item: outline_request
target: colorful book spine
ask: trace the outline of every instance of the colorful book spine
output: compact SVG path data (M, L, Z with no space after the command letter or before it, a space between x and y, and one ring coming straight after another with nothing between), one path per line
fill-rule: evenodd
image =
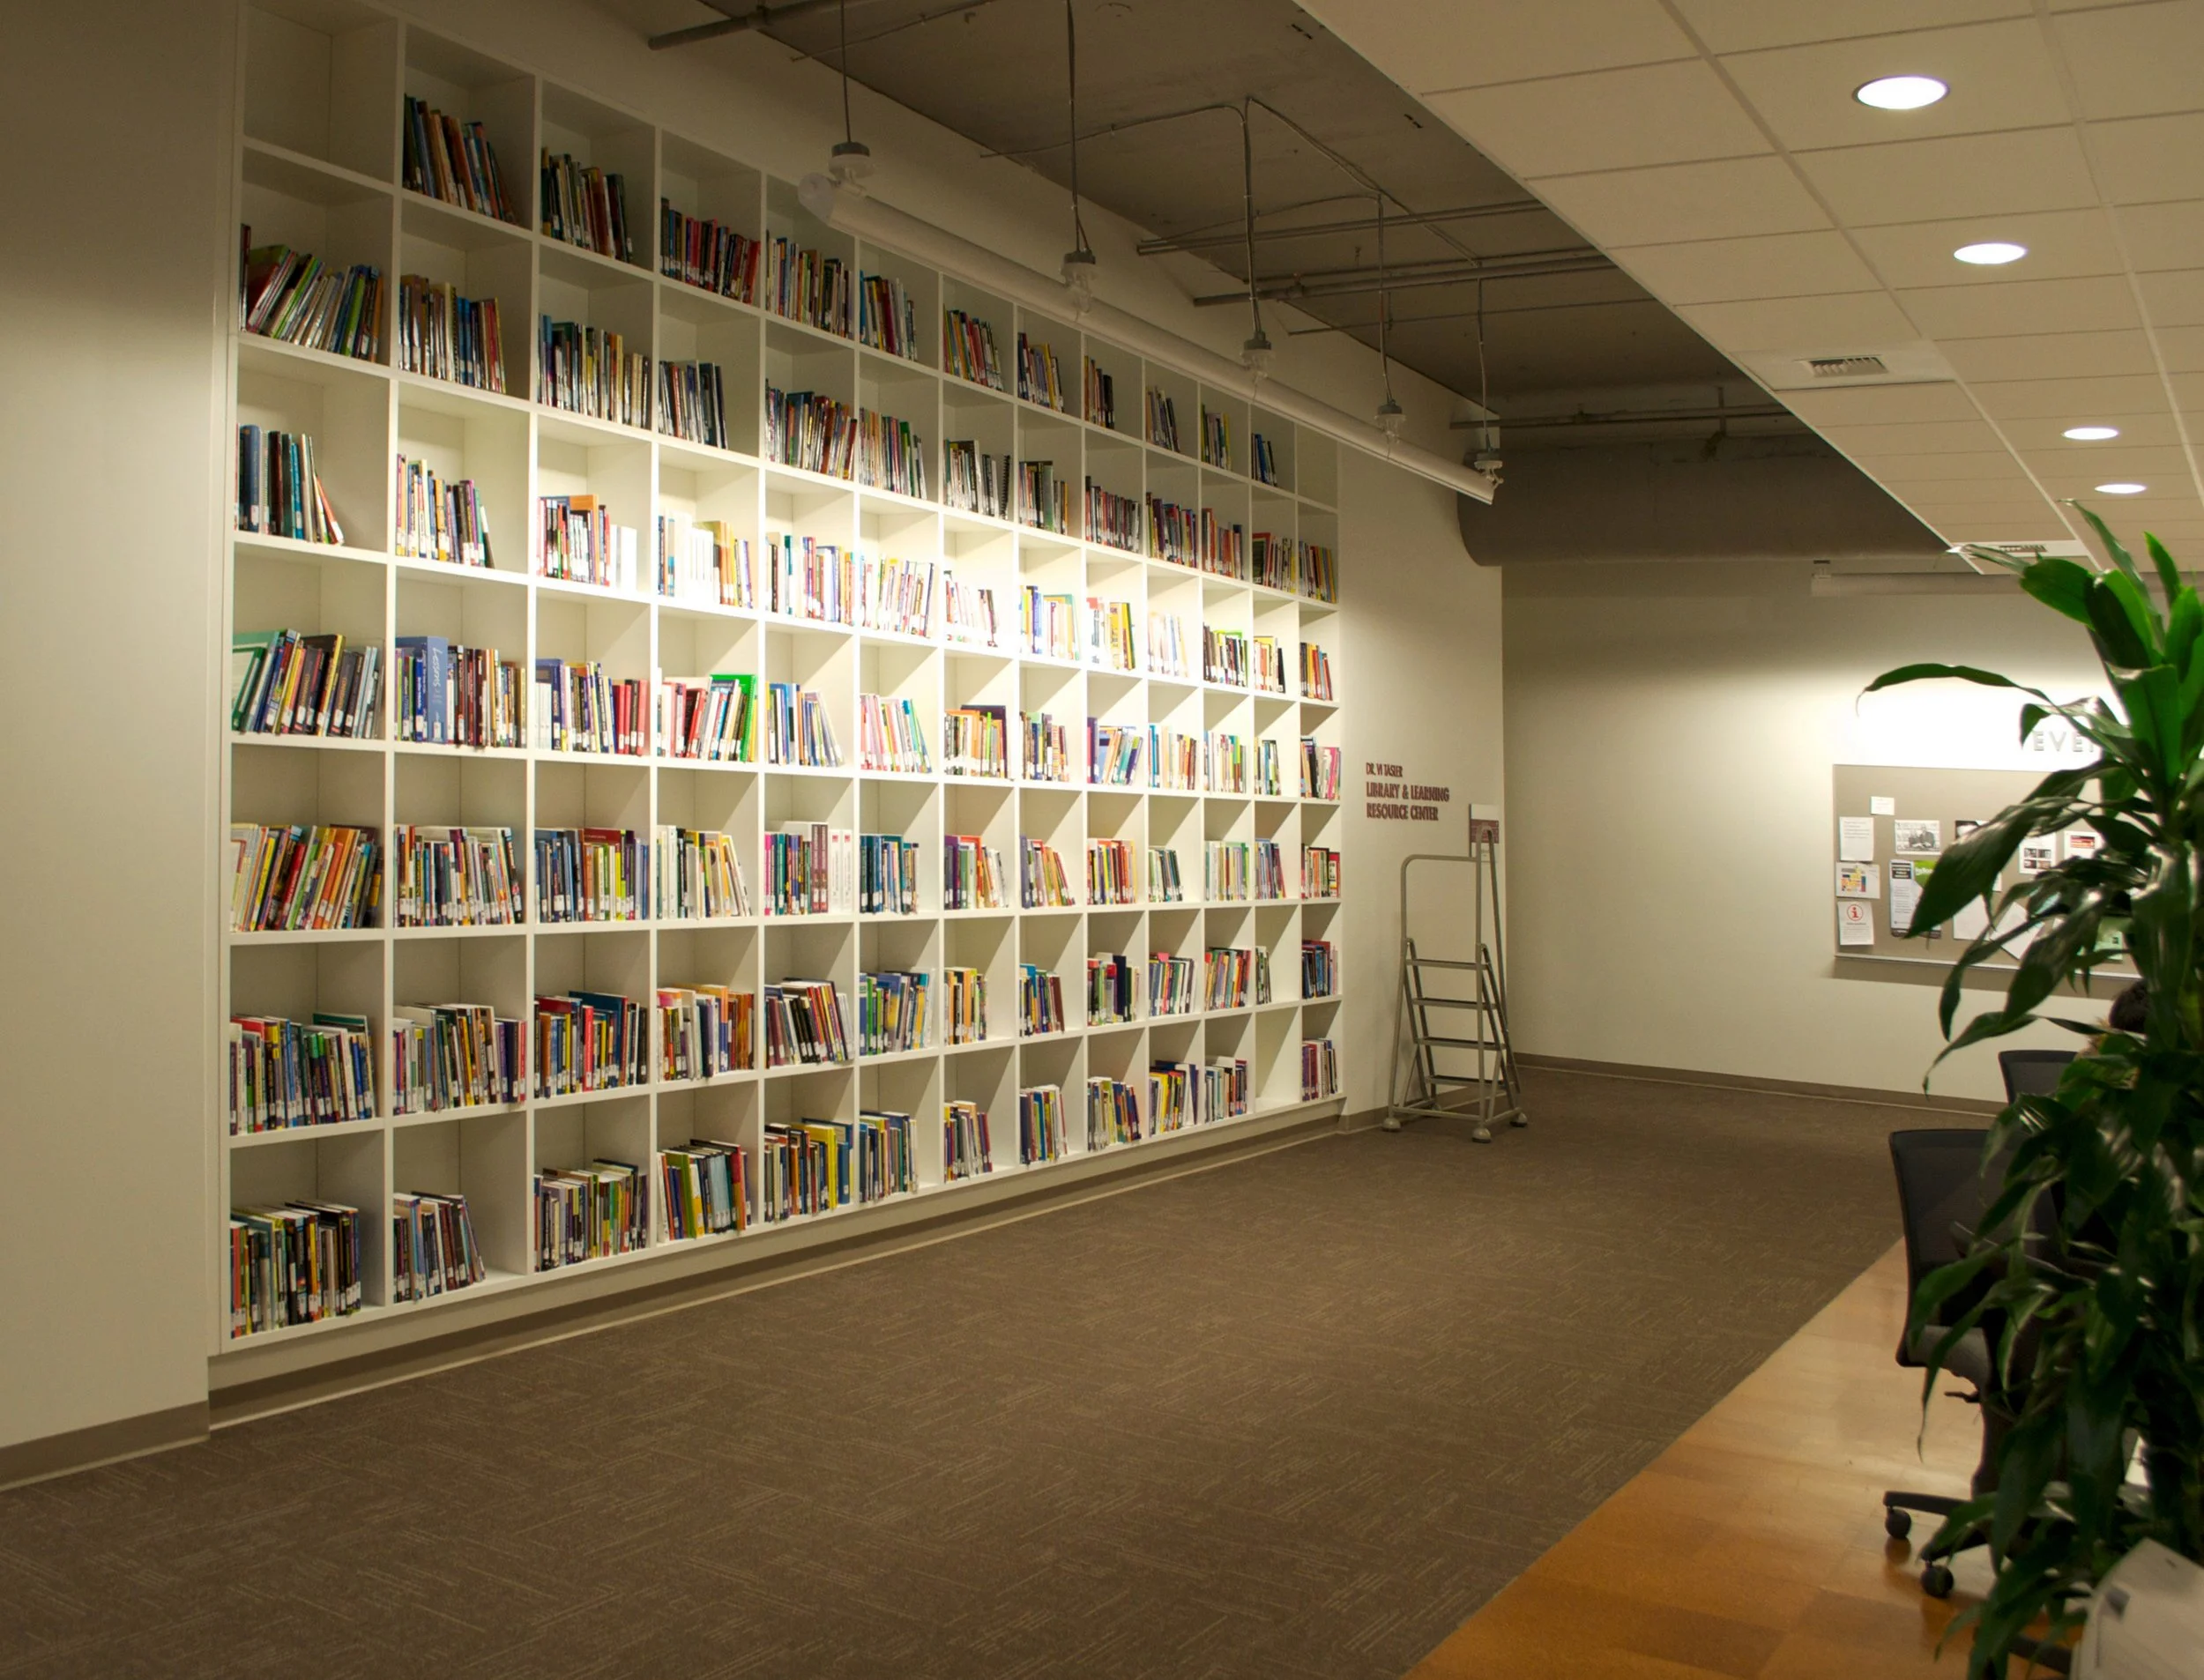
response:
M652 847L632 829L538 829L535 834L536 918L540 923L628 922L647 919L651 900Z
M765 711L766 762L771 764L817 768L838 767L843 762L824 698L818 693L788 682L770 682Z
M402 557L484 569L494 568L491 539L479 488L473 479L444 480L425 462L413 460L400 453L396 457L397 522L393 536L393 551Z
M873 772L924 775L930 774L930 756L917 703L908 699L890 699L876 695L863 695L859 700L859 731L861 768Z
M1236 688L1247 688L1249 662L1247 638L1244 633L1221 629L1205 625L1203 633L1203 663L1205 681Z
M238 427L237 486L234 518L236 530L326 546L342 546L345 534L316 468L314 442L309 435L267 429L249 422Z
M1228 471L1232 470L1229 419L1224 413L1210 410L1204 405L1202 413L1202 440L1201 458L1205 465Z
M1091 956L1086 960L1087 986L1087 1021L1089 1025L1123 1024L1137 1019L1139 1002L1137 978L1134 966L1123 954Z
M1211 1061L1203 1071L1202 1122L1210 1123L1244 1117L1249 1112L1250 1089L1248 1065L1243 1059L1218 1059Z
M674 209L669 199L661 198L659 272L686 284L747 303L756 303L761 268L760 242L715 220L693 219Z
M750 1193L746 1152L738 1145L693 1139L683 1147L660 1151L658 1157L666 1239L674 1243L748 1230L750 1218Z
M719 365L701 361L682 362L661 361L658 367L657 428L662 434L708 447L726 450L733 446L726 426L724 383Z
M1305 641L1300 643L1300 694L1304 699L1329 702L1334 698L1333 679L1328 654L1322 645Z
M1084 533L1088 540L1137 554L1142 551L1144 537L1141 502L1134 498L1116 494L1089 478L1084 482Z
M910 422L868 410L860 410L855 444L855 478L860 484L917 499L926 499L928 494L925 442Z
M395 1007L391 1028L393 1112L404 1115L518 1103L527 1095L525 1074L526 1028L520 1020L500 1017L490 1004L453 1004Z
M1034 963L1020 964L1020 1037L1030 1037L1061 1033L1067 1029L1061 978L1054 972Z
M936 570L933 561L911 561L877 554L869 558L860 556L858 564L862 625L873 630L921 638L930 637Z
M406 189L501 221L517 224L521 220L505 192L493 145L481 122L465 123L429 108L426 103L406 95L404 101L403 180Z
M418 275L402 275L398 300L398 364L401 370L499 394L506 392L506 375L499 306L495 298L467 299L453 286Z
M1198 793L1202 789L1203 742L1200 738L1151 723L1148 729L1149 785L1153 789Z
M1203 739L1203 787L1210 792L1242 793L1248 792L1247 745L1240 737L1225 732L1211 732Z
M854 556L845 548L789 533L769 535L766 545L766 610L779 615L831 624L853 625L857 621L858 594Z
M651 1076L648 1016L643 1002L614 993L574 992L562 996L538 996L533 1002L533 1085L539 1099L647 1085Z
M1183 886L1176 848L1151 847L1147 851L1148 902L1154 903L1173 903L1184 902Z
M1258 901L1272 901L1283 899L1287 896L1280 847L1275 840L1258 839L1253 843L1253 897Z
M659 684L655 732L661 755L679 760L716 763L751 763L756 761L758 719L756 676L745 673L721 673L704 678L662 678Z
M867 834L858 836L858 905L861 913L877 915L916 915L920 910L920 844L898 836Z
M1069 484L1056 475L1053 460L1035 459L1019 462L1018 472L1016 518L1022 524L1055 535L1073 536Z
M1137 903L1138 882L1135 872L1131 843L1114 839L1090 839L1086 844L1087 903L1093 906L1126 906Z
M1090 717L1088 725L1088 771L1090 782L1098 786L1133 788L1142 784L1142 756L1146 732L1143 725L1113 725Z
M536 660L534 675L535 744L539 749L557 752L639 756L646 753L648 726L644 701L644 685L638 679L609 679L600 662L542 658Z
M661 825L656 831L653 876L655 886L654 914L661 920L708 921L746 918L753 913L735 840L730 833Z
M1058 359L1051 345L1031 340L1021 331L1017 342L1017 394L1021 398L1059 412L1069 412L1062 384Z
M987 1035L986 976L983 971L974 968L949 967L943 970L945 1035L948 1044L956 1045L983 1043Z
M1088 423L1115 430L1117 425L1114 404L1114 380L1091 356L1083 359L1083 415Z
M271 826L246 823L233 825L230 831L231 926L240 932L326 931L377 926L383 884L379 841L375 830L347 826L299 825Z
M916 360L922 355L917 335L915 301L908 287L899 279L887 275L861 275L858 293L858 338L863 345L897 357Z
M1018 1096L1021 1163L1030 1165L1061 1160L1067 1148L1061 1089L1052 1085L1022 1089Z
M1063 784L1073 780L1073 760L1068 748L1068 732L1066 725L1046 712L1031 714L1021 712L1022 767L1024 780Z
M1140 1098L1134 1086L1103 1074L1087 1079L1087 1148L1091 1152L1141 1141L1143 1135Z
M1337 747L1320 746L1314 738L1304 737L1301 740L1301 798L1335 801L1341 798L1341 751Z
M1184 680L1191 675L1188 659L1188 641L1181 620L1175 615L1150 613L1147 636L1149 670L1152 676Z
M316 1011L309 1022L270 1016L240 1015L227 1023L227 1042L228 1131L234 1134L371 1120L376 1111L373 1037L367 1017Z
M1336 604L1337 584L1335 557L1329 546L1304 541L1299 546L1299 583L1300 593L1310 599Z
M295 1201L283 1206L234 1208L229 1220L231 1335L235 1338L354 1315L365 1302L361 1220L358 1208L330 1201Z
M281 244L251 247L248 227L242 230L243 257L240 270L240 324L243 331L339 356L371 361L379 359L384 299L381 271L369 264L354 264L341 270Z
M1154 952L1149 960L1148 991L1150 1015L1158 1017L1192 1014L1198 996L1195 985L1194 960L1167 952Z
M1180 452L1176 427L1175 407L1173 397L1159 389L1149 387L1145 394L1146 428L1148 442L1153 446L1175 452Z
M1071 663L1078 661L1077 623L1075 598L1068 593L1045 594L1036 586L1028 584L1021 590L1020 608L1021 651L1034 657L1054 658Z
M1245 842L1207 842L1204 846L1204 880L1206 901L1214 903L1246 901L1250 896L1251 863L1249 845Z
M231 731L235 733L364 739L378 735L382 691L382 650L371 644L346 647L341 635L319 636L286 630L272 632L241 632L233 636Z
M468 1203L464 1194L401 1191L392 1195L392 1300L399 1304L432 1298L476 1285L488 1278L488 1267L474 1232Z
M953 376L997 391L1006 387L991 323L954 308L943 309L943 368Z
M944 443L943 503L952 509L1005 520L1012 519L1012 462L1009 454L999 457L980 453L974 440L955 440Z
M1337 849L1307 846L1302 849L1302 874L1301 896L1306 899L1336 899L1341 895L1341 857Z
M536 1228L535 1264L540 1272L641 1250L647 1244L648 1185L641 1171L629 1163L599 1160L578 1169L544 1168L534 1173Z
M501 827L436 829L400 823L392 829L391 853L396 876L397 925L401 927L512 925L521 922L524 888L513 829Z
M715 985L703 984L693 986L660 986L656 992L659 1050L659 1079L669 1083L704 1081L755 1067L756 994Z
M613 524L607 502L593 494L540 497L536 569L539 576L632 592L638 587L636 529Z
M1250 441L1250 459L1253 476L1258 483L1276 487L1280 484L1275 444L1259 432L1252 432Z
M1249 648L1252 663L1250 686L1255 692L1284 695L1289 691L1282 650L1276 637L1256 635L1251 640Z
M652 425L652 393L650 355L630 348L622 334L586 323L556 321L543 314L539 325L537 400L546 405L583 416L645 429Z
M1021 903L1025 909L1070 908L1076 904L1061 856L1052 845L1027 836L1021 844Z
M943 639L949 643L989 648L1000 646L994 592L991 588L963 582L949 570L943 576Z
M1329 941L1303 940L1301 946L1301 996L1306 999L1329 998L1338 994L1341 970L1337 946Z
M541 232L547 236L621 262L634 263L633 242L627 218L623 176L581 162L568 153L554 154L547 147L540 153Z
M681 514L661 514L657 520L658 594L662 598L689 604L750 610L756 604L750 540L736 535L728 522L718 520L690 521Z
M842 260L797 245L787 238L771 234L765 242L761 304L771 313L845 338L854 337L854 301L852 270Z
M952 777L1008 780L1009 773L1006 708L997 705L964 705L944 712L942 732L945 775Z
M1199 542L1197 517L1192 510L1150 494L1146 498L1146 550L1148 557L1192 569L1197 565Z
M926 1048L929 1042L931 976L923 972L892 971L860 974L858 993L859 1053L867 1055L892 1054Z
M838 989L829 981L790 978L765 985L762 1009L768 1067L847 1063L851 1059Z
M943 1180L952 1182L991 1173L992 1164L987 1115L971 1101L952 1098L943 1104Z
M1153 1061L1149 1071L1149 1110L1154 1134L1181 1131L1200 1123L1201 1069L1193 1062Z
M943 909L952 911L999 911L1008 908L1004 896L1005 876L1000 854L978 836L948 835L944 836Z

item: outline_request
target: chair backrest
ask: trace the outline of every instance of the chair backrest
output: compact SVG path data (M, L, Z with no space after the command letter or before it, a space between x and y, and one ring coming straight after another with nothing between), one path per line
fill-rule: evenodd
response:
M2067 1050L2004 1050L1998 1054L2008 1103L2026 1095L2050 1095L2054 1093L2066 1067L2074 1059L2075 1052Z
M1926 1128L1892 1132L1888 1140L1895 1172L1908 1262L1910 1296L1931 1272L1962 1257L1964 1251L1962 1231L1974 1231L1994 1187L1983 1178L1982 1163L1988 1128ZM1945 1320L1955 1315L1955 1309L1946 1309Z

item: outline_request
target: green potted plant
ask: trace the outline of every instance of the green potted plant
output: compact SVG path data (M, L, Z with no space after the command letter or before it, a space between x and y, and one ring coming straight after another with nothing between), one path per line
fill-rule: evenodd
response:
M2012 1150L1982 1230L1969 1255L1925 1279L1912 1309L1916 1327L1934 1323L1944 1303L1976 1292L1931 1360L1924 1401L1959 1335L1980 1325L1991 1334L2012 1424L1997 1453L1995 1490L1949 1517L1940 1540L1985 1530L1996 1580L1973 1617L1970 1680L2004 1674L2003 1658L2040 1615L2057 1640L2081 1623L2093 1587L2133 1547L2152 1538L2191 1561L2204 1561L2204 604L2155 537L2146 539L2158 594L2101 519L2082 509L2112 566L2102 572L2063 558L2024 561L1978 548L1973 558L2014 572L2026 593L2085 628L2101 660L2111 699L2065 703L2001 675L1962 665L1915 664L1880 675L1869 689L1942 678L2020 690L2022 739L2048 717L2062 717L2098 749L2094 765L2052 772L2029 795L1946 851L1924 888L1910 930L1915 937L1942 926L1975 900L1988 900L1992 929L1962 952L1941 991L1942 1057L2048 1019L2081 1036L2081 1048L2052 1096L2023 1096L1997 1115L1990 1148ZM2134 1034L2057 1014L2059 993L2087 997L2089 978L2115 950L2129 955L2148 991L2147 1025ZM2029 939L2001 1003L1953 1030L1967 972L2024 932ZM2102 836L2101 848L1999 887L2022 842L2081 825ZM2141 1484L2128 1473L2140 1443Z

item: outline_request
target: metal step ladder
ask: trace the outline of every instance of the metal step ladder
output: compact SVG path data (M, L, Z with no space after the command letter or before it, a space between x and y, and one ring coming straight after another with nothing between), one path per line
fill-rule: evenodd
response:
M1494 1126L1503 1122L1517 1126L1528 1126L1508 1024L1499 917L1498 823L1474 818L1470 822L1470 849L1465 854L1415 854L1403 860L1401 881L1403 949L1394 1059L1384 1129L1398 1132L1404 1120L1418 1118L1475 1118L1474 1141L1490 1142ZM1469 865L1474 874L1472 955L1465 958L1424 957L1411 933L1410 872L1418 864ZM1466 975L1468 995L1460 995L1442 978L1438 994L1427 988L1426 976ZM1440 1067L1441 1055L1473 1063L1474 1072L1448 1073ZM1471 1102L1448 1101L1467 1089L1477 1093ZM1404 1069L1399 1052L1404 1035L1409 1049ZM1493 938L1485 939L1485 917L1489 906Z

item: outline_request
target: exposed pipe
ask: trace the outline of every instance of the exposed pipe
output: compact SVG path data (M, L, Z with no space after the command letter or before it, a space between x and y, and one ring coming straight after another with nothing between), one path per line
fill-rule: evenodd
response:
M789 19L823 11L837 4L837 0L791 0L778 6L758 5L747 11L740 11L714 0L703 0L704 4L724 14L719 20L650 36L647 42L650 50L658 51L740 33L762 30Z
M1480 502L1490 502L1495 487L1485 475L1411 442L1390 442L1366 421L1269 378L1257 383L1240 363L1098 299L1085 319L1087 328L1145 355L1150 354L1224 390L1244 392L1264 408ZM1064 285L985 248L815 173L799 183L799 198L813 217L845 233L892 248L1031 308L1056 315L1065 311Z
M1642 425L1672 421L1703 421L1745 419L1796 418L1788 408L1776 403L1763 405L1631 410L1599 413L1579 412L1575 413L1515 418L1499 417L1488 423L1507 431L1575 427ZM1449 421L1451 430L1478 430L1489 422L1473 419Z
M1397 214L1383 219L1383 225L1394 228L1522 214L1546 208L1534 198L1425 212ZM1148 256L1225 248L1241 242L1240 230L1145 240L1136 247L1136 254ZM1380 218L1360 218L1341 221L1272 227L1257 230L1255 239L1265 242L1372 231L1380 226Z
M1258 291L1262 299L1277 301L1363 294L1381 290L1394 291L1491 281L1534 279L1574 273L1606 271L1614 265L1601 254L1559 256L1509 267L1504 262L1405 275L1395 273L1381 283L1373 271L1359 271L1353 279L1307 283L1289 277L1262 285ZM1199 308L1243 302L1247 294L1245 289L1228 294L1198 295L1191 301Z

